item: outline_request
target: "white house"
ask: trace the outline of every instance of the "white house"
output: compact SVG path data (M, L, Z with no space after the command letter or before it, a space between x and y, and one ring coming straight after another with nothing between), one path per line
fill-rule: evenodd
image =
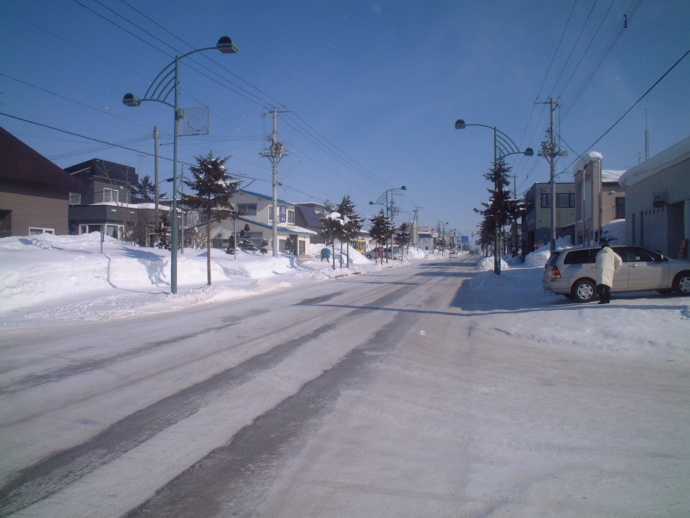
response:
M690 136L627 171L620 177L619 182L626 190L626 240L628 244L639 245L658 250L671 258L688 257L688 239L690 239Z
M273 207L273 198L269 196L245 190L238 190L232 197L231 201L238 209L240 216L236 219L229 218L213 225L213 235L214 247L223 248L227 247L231 236L238 235L245 225L249 225L250 229L249 236L256 248L260 249L261 245L264 240L268 242L268 250L272 249L272 233L274 212ZM310 253L311 236L315 236L316 232L296 225L296 204L278 199L278 236L280 252L284 252L289 248L288 240L296 244L296 252L299 257L306 258Z

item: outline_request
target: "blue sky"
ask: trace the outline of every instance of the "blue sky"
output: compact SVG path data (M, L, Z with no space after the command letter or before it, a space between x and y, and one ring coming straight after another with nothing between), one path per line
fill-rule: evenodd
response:
M120 101L128 91L143 96L152 80L176 56L194 49L214 46L219 36L231 36L241 52L226 56L212 49L181 61L181 107L210 106L210 135L180 138L179 160L191 165L198 154L233 155L226 165L250 190L271 194L271 163L260 155L273 124L263 113L275 107L292 111L279 115L278 132L289 153L279 164L280 198L292 201L336 201L350 194L360 215L372 215L380 207L368 205L388 189L406 185L405 195L395 197L403 220L418 207L420 225L443 225L464 234L475 231L481 217L472 211L488 199L486 174L493 157L491 129L479 127L454 130L455 119L497 127L521 148L541 149L549 116L545 102L552 96L562 104L557 113L560 147L569 154L558 162L559 181L572 181L572 165L580 154L595 150L603 154L605 169L627 169L643 159L645 125L650 134L650 156L690 136L690 56L683 59L642 100L638 101L690 48L690 3L686 0L527 0L523 1L297 0L168 2L160 0L4 0L0 4L0 113L0 125L63 168L94 157L134 166L140 176L153 175L153 126L161 132L161 179L172 176L172 108L152 102L130 109ZM535 182L548 182L550 169L544 157L508 157L519 194ZM98 140L92 141L35 123Z

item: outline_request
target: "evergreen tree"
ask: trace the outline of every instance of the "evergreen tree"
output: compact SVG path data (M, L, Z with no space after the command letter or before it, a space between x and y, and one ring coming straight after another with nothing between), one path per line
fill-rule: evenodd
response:
M155 186L148 175L147 175L140 179L138 184L134 186L133 191L134 195L138 198L145 201L154 201L155 197Z
M240 235L239 246L241 250L246 251L257 251L256 247L250 237L251 235L251 230L249 224L245 224L244 228L240 231Z
M170 233L171 230L170 225L170 219L169 215L166 211L162 211L158 222L156 226L157 246L159 248L167 250L171 250Z
M378 215L370 219L372 226L370 230L370 234L373 239L375 239L378 246L383 246L385 251L385 246L386 244L394 234L394 228L388 217L384 213L382 208ZM380 261L383 263L383 256Z
M350 243L356 240L362 227L363 220L355 211L354 204L352 203L349 195L344 196L337 210L341 217L343 223L340 232L341 230L340 240L347 242L347 267L349 268L350 257L349 252Z
M220 221L231 216L235 209L230 200L239 185L227 172L224 165L230 157L221 158L213 156L211 151L208 155L195 157L197 164L189 168L194 178L189 181L185 181L185 185L190 189L191 193L181 195L182 202L191 208L200 211L205 217L207 225L207 273L208 285L211 285L211 246L212 226L214 221Z
M324 210L322 214L319 218L322 225L321 230L321 235L326 245L332 245L337 237L339 232L339 223L330 216L337 210L330 201L326 200L324 204Z
M234 234L229 235L228 246L225 252L228 254L235 255L237 251L236 239Z
M482 203L484 209L473 209L478 213L483 215L484 219L481 224L480 229L480 239L483 245L488 245L494 242L497 231L500 233L500 229L509 222L518 209L515 202L511 197L509 187L510 183L508 174L511 170L503 160L498 160L490 171L483 176L492 183L492 188L486 190L490 193L489 203Z
M407 247L411 241L412 237L410 232L407 223L403 223L399 229L395 237L396 243L402 247Z
M332 204L327 200L324 205L324 211L320 219L322 225L321 234L326 245L332 245L332 266L335 270L335 243L336 239L341 239L343 232L343 222L340 214Z

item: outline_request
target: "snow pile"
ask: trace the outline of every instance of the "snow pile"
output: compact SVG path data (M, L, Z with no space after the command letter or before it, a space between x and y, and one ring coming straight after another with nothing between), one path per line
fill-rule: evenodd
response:
M618 220L613 220L603 227L602 232L602 236L607 239L613 244L625 244L625 219L616 219Z
M494 271L495 260L493 256L489 256L487 257L483 257L478 263L476 269L479 271ZM505 270L509 269L508 263L502 258L500 261L501 270Z
M61 236L48 234L2 238L0 242L0 318L5 326L28 319L81 320L107 320L147 312L164 312L200 304L219 302L284 288L307 281L331 279L335 277L384 268L399 267L410 258L424 258L427 254L417 251L411 252L404 261L390 261L382 265L370 260L353 248L349 249L349 268L347 262L347 247L336 243L335 270L332 261L321 261L320 254L324 245L312 245L310 260L301 262L293 255L282 254L276 258L269 254L239 252L235 257L219 249L212 249L211 266L212 286L207 286L207 254L205 249L186 249L178 255L178 294L170 294L170 253L166 250L133 246L108 237L101 243L100 232L77 236Z
M602 232L603 237L607 239L613 244L625 244L625 219L613 220L603 227ZM550 256L550 243L545 243L525 257L524 266L529 267L544 267ZM569 238L557 238L555 249L574 248Z

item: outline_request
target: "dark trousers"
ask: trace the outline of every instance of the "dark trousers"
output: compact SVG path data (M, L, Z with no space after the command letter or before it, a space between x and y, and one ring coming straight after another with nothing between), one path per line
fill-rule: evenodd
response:
M601 303L609 303L610 301L611 291L611 287L604 284L601 284L597 286L599 292L600 302Z

